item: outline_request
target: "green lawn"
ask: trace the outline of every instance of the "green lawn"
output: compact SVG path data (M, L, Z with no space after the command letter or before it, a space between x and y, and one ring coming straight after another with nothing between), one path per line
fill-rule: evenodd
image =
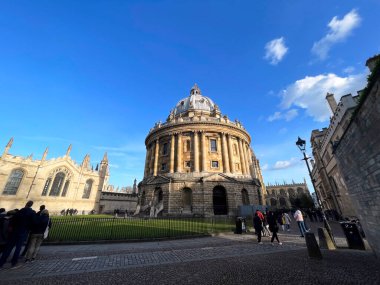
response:
M121 240L144 239L187 236L208 234L218 232L234 231L234 221L228 218L224 219L201 218L179 219L166 218L162 219L125 218L116 218L106 215L89 215L87 216L59 216L51 218L53 225L48 237L47 241L54 242L109 240Z

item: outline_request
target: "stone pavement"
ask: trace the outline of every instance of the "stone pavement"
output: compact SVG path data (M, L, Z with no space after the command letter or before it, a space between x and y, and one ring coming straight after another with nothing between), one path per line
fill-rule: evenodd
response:
M279 233L283 246L276 244L272 246L268 238L264 238L264 244L258 245L253 234L236 235L229 233L211 237L177 240L149 242L82 245L48 246L42 247L38 259L33 263L28 263L17 269L0 269L0 284L54 284L58 283L69 284L101 284L115 282L122 284L151 284L155 283L166 284L191 284L195 283L204 284L256 284L255 280L265 284L279 283L344 284L365 284L376 284L379 279L379 263L369 251L338 250L334 252L323 251L324 259L320 261L312 260L308 258L304 239L299 237L296 231ZM345 245L344 239L337 237L338 244Z

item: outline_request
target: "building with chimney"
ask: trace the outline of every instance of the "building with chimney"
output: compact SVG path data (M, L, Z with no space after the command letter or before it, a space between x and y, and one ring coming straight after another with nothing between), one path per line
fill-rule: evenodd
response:
M378 257L380 257L380 237L379 233L380 229L380 55L377 55L367 60L366 65L370 69L371 73L368 79L368 84L361 94L360 102L352 117L352 119L336 144L334 153L340 170L349 194L352 198L357 214L365 233L369 244Z
M314 160L312 163L312 176L314 181L315 191L317 191L322 204L325 210L328 210L337 217L342 217L355 216L356 212L354 208L350 197L347 191L347 187L338 167L334 152L335 147L345 131L349 123L353 112L358 103L359 96L345 95L341 97L339 103L337 103L333 94L327 93L326 98L332 114L329 126L320 130L313 130L311 134L311 144Z

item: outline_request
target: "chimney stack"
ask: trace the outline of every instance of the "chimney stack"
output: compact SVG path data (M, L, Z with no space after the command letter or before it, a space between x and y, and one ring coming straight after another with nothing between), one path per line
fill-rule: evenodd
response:
M328 102L331 110L334 115L334 113L337 107L337 103L334 97L334 94L330 93L328 93L327 92L326 99Z

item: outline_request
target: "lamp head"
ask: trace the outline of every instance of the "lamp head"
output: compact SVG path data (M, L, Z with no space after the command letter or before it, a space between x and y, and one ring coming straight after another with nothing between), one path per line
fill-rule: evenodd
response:
M298 139L296 143L296 144L301 151L304 152L306 148L306 141L301 139L299 136Z

